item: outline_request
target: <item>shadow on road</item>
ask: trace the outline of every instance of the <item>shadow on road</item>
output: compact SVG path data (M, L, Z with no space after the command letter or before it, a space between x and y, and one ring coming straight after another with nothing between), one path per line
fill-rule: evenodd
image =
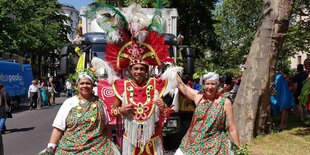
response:
M32 130L36 127L27 127L25 128L20 128L8 129L6 130L6 134L7 134L15 132L22 132Z

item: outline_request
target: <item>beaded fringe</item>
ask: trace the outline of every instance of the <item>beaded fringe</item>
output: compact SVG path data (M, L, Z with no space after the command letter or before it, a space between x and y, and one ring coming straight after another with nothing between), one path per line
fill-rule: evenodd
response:
M159 110L158 106L155 106L155 112L151 114L151 115L148 120L142 122L138 122L131 116L125 117L125 123L124 121L125 127L124 125L126 135L127 137L123 139L123 154L132 154L133 149L136 147L141 147L144 145L151 139L155 132L155 124L159 119ZM161 141L160 137L159 139L155 140L155 145L156 151L158 155L162 155L163 150L161 142Z

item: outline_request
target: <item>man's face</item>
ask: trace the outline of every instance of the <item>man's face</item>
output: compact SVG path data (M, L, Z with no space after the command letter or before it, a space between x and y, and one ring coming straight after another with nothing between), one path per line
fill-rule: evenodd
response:
M140 82L146 79L146 77L147 67L144 65L140 64L136 64L132 66L130 70L131 75L134 80L138 82Z

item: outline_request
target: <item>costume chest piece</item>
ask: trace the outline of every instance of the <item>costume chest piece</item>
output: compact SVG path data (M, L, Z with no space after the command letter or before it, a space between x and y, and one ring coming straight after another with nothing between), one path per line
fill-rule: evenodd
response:
M131 83L127 83L128 85L126 89L127 104L132 104L133 106L133 116L135 120L139 122L143 122L149 118L153 112L154 110L155 105L153 104L154 100L155 87L154 86L150 84L143 87L133 87Z

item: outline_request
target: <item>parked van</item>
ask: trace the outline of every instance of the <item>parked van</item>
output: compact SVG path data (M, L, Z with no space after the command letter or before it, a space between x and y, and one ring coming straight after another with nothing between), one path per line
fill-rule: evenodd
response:
M20 105L21 99L23 99L27 98L27 94L29 85L31 85L31 80L32 82L33 78L32 68L30 64L24 64L22 65L17 63L5 61L0 61L0 83L4 84L5 90L11 98L11 100L13 103L15 109L18 109Z

